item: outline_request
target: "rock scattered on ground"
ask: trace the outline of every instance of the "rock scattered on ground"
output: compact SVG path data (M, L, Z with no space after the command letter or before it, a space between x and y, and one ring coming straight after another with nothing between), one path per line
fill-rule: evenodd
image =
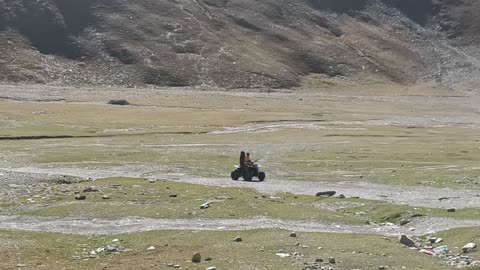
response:
M296 232L291 232L290 235L290 237L297 237L297 236Z
M86 188L82 191L85 193L92 192L97 192L99 191L95 186L91 186Z
M463 253L469 253L472 249L476 248L477 244L475 243L469 243L465 245L462 249Z
M76 199L74 200L85 200L86 198L86 196L85 195L77 194L76 194L74 198Z
M323 262L325 261L321 258L317 258L314 262L305 262L303 268L301 269L306 270L334 270L336 269L334 265L331 264L335 264L335 260L333 258L333 263L327 262ZM329 258L329 262L331 258Z
M444 240L442 238L434 237L427 237L423 243L421 239L418 239L415 241L403 234L400 239L400 243L409 248L415 250L420 253L430 256L434 256L440 258L445 261L445 263L454 268L461 268L469 266L480 266L480 262L474 261L471 257L453 252L449 249L448 245L434 246ZM463 247L462 251L465 253L476 247L476 243L468 243Z
M416 245L415 241L414 241L409 237L405 235L401 235L400 239L400 243L408 247L416 247Z
M201 261L201 254L199 252L195 252L192 257L191 261L194 263L200 263Z
M237 242L242 242L243 241L242 237L237 236L237 237L234 238L234 241Z
M335 195L336 193L336 191L325 191L321 192L316 193L315 197L316 196L323 197L331 197Z
M113 105L130 105L130 104L127 100L123 99L119 99L117 100L110 100L108 103L108 104Z

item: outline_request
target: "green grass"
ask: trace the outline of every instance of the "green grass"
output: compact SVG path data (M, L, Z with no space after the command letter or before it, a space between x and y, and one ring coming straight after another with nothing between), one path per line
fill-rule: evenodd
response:
M258 193L252 189L215 187L166 181L161 180L154 183L150 183L144 179L126 178L108 178L68 185L55 185L49 191L49 195L42 194L36 197L32 194L19 200L16 204L6 204L2 213L47 216L97 218L115 218L137 216L156 218L180 218L184 219L203 218L222 218L226 219L249 218L260 216L293 220L312 220L317 221L362 224L366 222L392 222L398 224L402 218L410 219L417 216L447 217L457 219L480 219L480 209L460 209L452 214L442 209L396 205L379 201L360 199L321 198L321 197L283 193L272 196ZM100 192L84 193L88 199L84 201L76 201L73 194L76 190L82 193L83 189L93 184ZM206 202L212 202L209 209L200 209L200 205ZM107 195L111 198L107 200L102 199L102 195Z
M51 167L107 168L124 164L146 164L155 163L164 166L165 170L210 177L222 177L229 174L232 164L236 163L239 150L248 149L257 157L261 159L264 166L271 168L267 175L297 180L318 181L337 181L357 179L379 183L460 188L476 188L480 183L480 168L476 163L480 158L479 129L460 123L453 126L439 126L423 125L421 119L473 116L471 108L460 103L445 103L443 99L431 98L428 103L422 104L415 100L369 99L335 96L323 96L310 91L281 95L253 94L247 99L243 96L223 92L201 95L176 93L131 101L135 105L148 105L144 106L108 106L86 103L70 103L0 102L1 123L0 136L81 136L73 138L26 141L0 141L0 151L8 153L8 161ZM280 123L284 121L314 121L319 127L295 128L267 128L260 131L247 131L223 134L209 134L210 131L231 127L265 123ZM409 126L391 125L387 123L411 119L420 119L420 123ZM404 90L395 85L393 94ZM360 90L370 94L371 90L361 86Z
M333 136L339 140L345 140L342 144L330 145L321 149L305 151L295 151L288 153L284 159L284 163L291 171L290 178L300 180L317 180L324 181L325 179L352 180L358 179L380 183L408 185L423 185L439 187L472 188L478 188L480 184L480 168L477 163L480 158L479 144L477 130L457 128L429 128L413 129L406 127L371 127L361 131L346 131L325 136ZM458 133L462 133L462 140L458 140Z
M377 223L388 222L399 224L402 219L410 220L414 217L423 216L440 217L444 217L456 219L480 219L480 209L472 208L459 209L454 212L449 212L444 209L421 207L415 207L404 205L395 205L384 202L369 201L360 206L344 208L337 212L339 212L347 214L358 215L364 218L368 221L372 221Z
M50 189L53 194L46 200L37 202L43 204L48 203L49 205L38 210L28 211L21 211L20 214L54 216L67 216L93 218L108 218L138 216L157 218L237 218L261 216L288 219L332 221L351 223L362 223L362 220L346 214L317 208L311 203L326 200L319 197L309 196L293 196L289 194L281 194L274 197L260 194L251 189L212 187L200 185L161 181L150 183L143 179L121 178L108 178L94 181L68 185L60 185ZM86 186L94 185L101 192L85 193L87 200L83 201L75 201L72 192L77 191L82 191ZM200 209L200 204L213 201L209 209ZM102 199L103 194L107 194L112 198L108 200ZM66 194L61 196L62 190L71 190ZM170 195L177 195L177 197L170 197ZM122 185L115 188L114 185ZM23 203L27 203L26 199Z
M386 239L380 236L354 234L299 233L297 238L289 237L289 232L281 230L251 230L220 232L202 231L198 232L186 231L158 231L103 237L88 237L42 233L1 231L0 236L2 255L0 259L0 267L5 268L16 267L16 264L27 264L30 268L41 269L98 269L103 267L119 269L167 269L167 263L179 264L185 269L204 269L210 266L215 266L219 269L295 269L301 269L304 262L313 262L317 257L326 260L330 257L336 257L336 269L378 269L379 265L409 269L450 269L437 257L426 256L402 247L395 238ZM71 260L70 257L81 255L90 250L109 244L115 238L120 239L119 244L132 250L116 255L100 255L97 259L83 260ZM297 252L303 255L300 259L288 258L280 258L274 254L279 250L290 253ZM199 265L188 262L195 251L200 252L203 259L210 257L211 261L202 261ZM239 243L232 241L237 236L241 236L244 241ZM145 251L151 245L157 248L153 251ZM302 246L295 246L298 242Z

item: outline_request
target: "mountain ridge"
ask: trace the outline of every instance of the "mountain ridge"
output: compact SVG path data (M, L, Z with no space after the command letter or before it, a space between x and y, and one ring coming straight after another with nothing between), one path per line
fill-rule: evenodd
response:
M471 0L297 0L293 1L213 0L173 0L165 1L143 0L89 0L85 1L63 0L0 0L0 53L5 56L0 61L0 82L40 83L78 86L87 85L140 86L147 84L162 86L200 86L230 88L287 88L303 86L306 78L314 77L353 82L388 82L406 84L433 82L468 90L472 90L478 71L478 47L476 43L480 38L475 11L480 11L480 5Z

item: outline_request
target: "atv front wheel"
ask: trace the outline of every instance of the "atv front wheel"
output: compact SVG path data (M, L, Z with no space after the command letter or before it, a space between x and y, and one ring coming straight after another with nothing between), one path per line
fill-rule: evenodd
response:
M259 182L260 181L264 181L264 180L266 176L267 175L263 172L259 172L258 175Z

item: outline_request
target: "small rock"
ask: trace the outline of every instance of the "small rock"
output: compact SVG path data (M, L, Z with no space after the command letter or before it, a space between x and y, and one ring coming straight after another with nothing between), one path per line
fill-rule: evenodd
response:
M151 246L147 248L148 251L155 250L155 247L153 246Z
M456 212L456 209L454 208L451 208L447 209L447 212Z
M341 194L336 197L342 199L346 198L345 195Z
M212 258L210 257L208 257L204 260L207 261L212 261Z
M217 267L214 266L206 268L206 270L216 270L216 268Z
M200 206L201 209L205 209L209 208L209 203L205 203Z
M155 183L156 181L152 179L148 181L150 182L148 183Z
M169 267L173 267L175 265L172 263L168 263L167 266Z
M414 241L412 239L405 235L401 235L400 242L402 244L408 247L416 247L416 245Z
M317 258L315 261L315 262L320 263L322 263L324 260L321 258Z
M28 266L25 264L19 264L15 265L19 268L23 268Z
M63 178L61 181L62 184L72 184L74 181L71 179L67 178Z
M296 232L291 232L290 235L290 237L297 237L297 236Z
M406 219L401 219L399 224L402 226L408 224L410 221Z
M463 252L464 253L468 253L478 245L475 243L469 243L467 244L462 248Z
M174 198L178 197L177 196L177 194L170 194L169 197Z
M87 193L88 192L98 192L98 189L97 189L93 186L89 187L88 187L83 190L83 192Z
M174 268L180 268L180 265L177 264L172 267Z
M201 256L199 252L195 252L192 257L192 262L196 263L200 263L201 261Z
M385 270L385 266L379 266L379 268L377 269L381 270Z
M238 236L234 238L234 241L237 242L241 242L244 240L240 237Z
M103 194L102 199L106 200L111 198L107 195L104 195Z
M76 194L75 196L75 200L85 200L86 198L86 196L84 195Z
M329 257L329 263L331 264L335 264L336 262L335 258L333 257Z
M315 197L316 196L323 197L331 197L335 195L336 193L336 191L323 191L325 192L320 192L316 193Z
M121 99L117 100L111 100L107 103L109 104L112 105L130 105L130 104L127 100Z

